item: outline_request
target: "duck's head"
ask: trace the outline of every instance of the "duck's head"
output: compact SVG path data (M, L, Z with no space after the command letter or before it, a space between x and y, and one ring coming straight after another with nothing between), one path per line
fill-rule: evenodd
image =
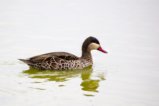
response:
M83 43L82 47L82 51L83 53L86 52L90 52L92 50L98 50L104 53L107 53L107 51L103 50L98 40L94 37L91 37L91 36L87 38L86 39Z

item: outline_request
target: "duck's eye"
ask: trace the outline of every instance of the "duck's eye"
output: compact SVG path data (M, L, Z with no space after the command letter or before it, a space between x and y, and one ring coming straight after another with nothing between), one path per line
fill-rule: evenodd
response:
M88 49L89 51L92 50L96 50L101 46L99 44L95 43L91 43L88 45Z

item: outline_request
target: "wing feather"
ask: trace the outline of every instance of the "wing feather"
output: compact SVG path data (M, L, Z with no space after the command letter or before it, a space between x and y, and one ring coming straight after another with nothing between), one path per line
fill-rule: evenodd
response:
M59 59L66 60L76 60L80 58L72 54L64 52L51 52L53 53L49 53L36 56L29 58L28 60L33 63L41 62L45 61L50 60L50 58L58 59L61 60Z

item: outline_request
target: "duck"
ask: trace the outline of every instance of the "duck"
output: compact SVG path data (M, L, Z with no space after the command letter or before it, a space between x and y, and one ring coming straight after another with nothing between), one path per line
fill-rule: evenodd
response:
M92 50L96 50L100 51L104 53L107 53L107 51L106 51L101 47L100 43L97 38L91 36L87 38L86 38L83 43L82 46L82 53L81 57L79 57L73 54L65 52L53 52L39 55L31 57L32 58L24 59L18 59L23 62L32 68L40 70L70 70L83 69L87 67L92 67L93 63L91 52Z

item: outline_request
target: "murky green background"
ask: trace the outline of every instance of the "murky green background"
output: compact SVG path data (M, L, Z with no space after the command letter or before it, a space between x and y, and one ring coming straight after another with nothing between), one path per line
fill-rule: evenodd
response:
M159 106L159 50L158 46L159 32L158 30L159 26L159 17L158 8L159 2L156 0L68 0L17 0L7 0L3 1L0 1L0 105L3 106L70 106ZM32 56L55 51L63 51L72 53L78 56L81 56L81 46L84 39L89 36L94 36L98 38L103 48L108 51L108 55L97 51L92 51L94 66L83 70L65 71L40 71L31 69L25 64L17 60L20 58L27 58Z

